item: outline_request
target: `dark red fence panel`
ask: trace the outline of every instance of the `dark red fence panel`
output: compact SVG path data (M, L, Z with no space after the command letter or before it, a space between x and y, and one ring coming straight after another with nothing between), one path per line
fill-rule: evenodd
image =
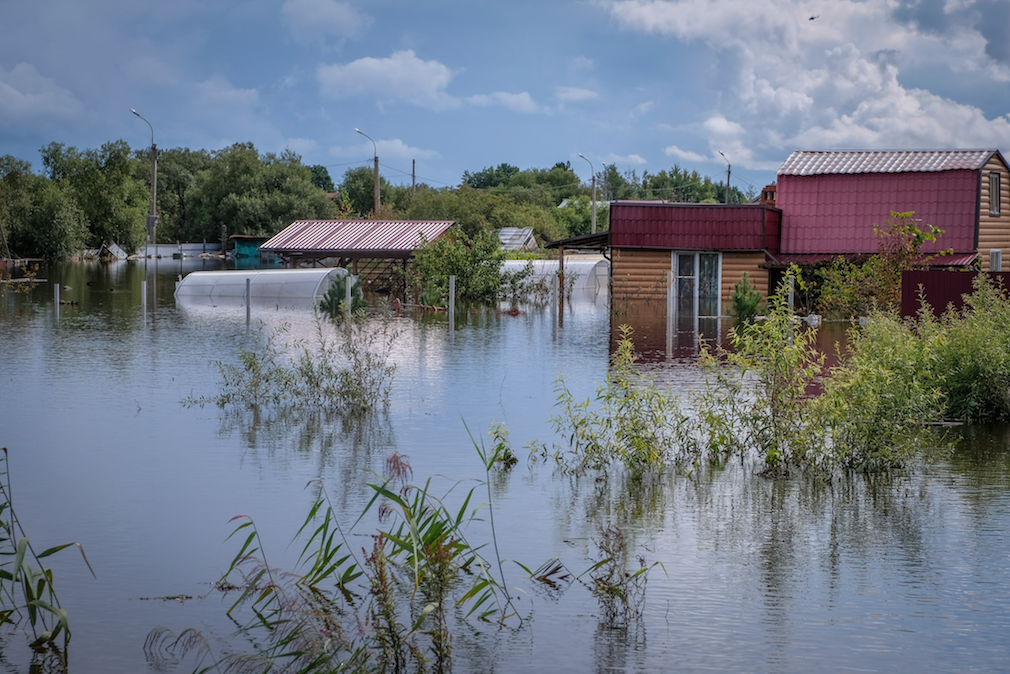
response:
M918 314L920 289L926 301L933 309L934 314L942 314L950 305L959 310L963 305L963 296L972 292L974 278L981 272L969 271L924 270L926 271L907 271L902 273L902 292L901 309L903 318ZM998 279L1005 287L1010 288L1010 273L1006 272L986 273L992 278Z

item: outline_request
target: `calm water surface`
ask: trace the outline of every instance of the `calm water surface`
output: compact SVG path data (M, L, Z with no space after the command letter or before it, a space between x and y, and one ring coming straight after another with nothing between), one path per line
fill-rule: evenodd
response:
M445 315L402 317L393 358L398 366L388 416L362 429L304 413L256 415L181 405L187 396L213 395L218 389L217 360L235 364L239 348L255 348L270 330L285 323L294 337L311 337L314 327L307 311L258 306L247 328L244 308L175 306L174 278L206 263L162 260L146 277L157 295L140 314L144 264L64 265L40 273L51 280L26 297L0 293L2 404L0 408L0 446L9 447L16 510L37 549L69 541L82 542L98 577L94 579L70 549L51 559L60 598L71 617L70 672L122 673L155 671L143 653L144 638L156 627L199 628L224 639L234 628L223 616L226 600L210 589L237 550L228 520L239 513L254 517L272 564L290 568L298 552L290 543L313 498L306 483L320 477L349 521L356 517L370 497L365 470L379 470L393 450L409 456L417 482L434 475L434 485L470 487L483 473L466 428L482 439L493 421L505 423L518 455L530 440L550 441L554 381L561 372L576 395L589 396L604 377L614 332L605 298L581 298L567 305L562 322L548 309L512 317L480 312L459 315L451 336ZM551 589L530 586L517 572L508 581L523 591L531 619L523 630L456 634L455 672L847 671L1010 671L1006 635L1010 633L1010 433L1003 428L966 429L956 451L889 481L822 484L761 479L738 466L689 479L671 474L644 484L615 476L603 481L560 478L547 466L520 465L493 485L501 555L533 567L554 556L577 574L589 567L601 523L622 527L632 556L664 564L650 575L643 623L626 631L602 626L596 600L580 582ZM614 319L635 325L645 361L673 388L688 391L701 381L688 358L700 339L691 329L670 335L649 307ZM0 643L0 671L27 672L31 655L18 635L7 635ZM52 282L71 287L61 295L73 303L54 311ZM701 339L717 339L723 326L701 325Z

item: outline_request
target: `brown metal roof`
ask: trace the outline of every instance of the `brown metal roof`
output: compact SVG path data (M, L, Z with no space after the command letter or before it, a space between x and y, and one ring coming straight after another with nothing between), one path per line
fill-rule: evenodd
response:
M794 151L779 169L778 175L793 175L804 176L830 174L933 172L964 169L979 170L997 150L985 150L896 151Z
M368 220L303 220L294 222L262 245L259 249L267 252L340 255L355 257L369 256L382 257L410 257L426 238L429 242L439 237L453 225L454 221L390 221Z

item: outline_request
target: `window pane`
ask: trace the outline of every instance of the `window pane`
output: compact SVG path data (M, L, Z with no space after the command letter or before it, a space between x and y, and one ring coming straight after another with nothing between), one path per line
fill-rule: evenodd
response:
M989 191L990 211L990 216L1000 216L1000 200L1001 196L1000 191L1000 174L996 172L991 172L989 175L990 187Z
M694 267L695 254L680 254L678 257L678 275L682 277L693 277L695 272Z

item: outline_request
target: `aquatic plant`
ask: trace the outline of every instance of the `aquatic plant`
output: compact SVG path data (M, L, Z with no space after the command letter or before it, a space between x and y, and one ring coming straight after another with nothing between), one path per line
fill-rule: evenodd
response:
M604 383L598 386L594 404L590 399L576 400L562 376L555 383L557 413L550 419L554 429L565 441L550 445L534 442L530 444L531 455L542 460L553 459L558 468L566 472L580 472L587 469L598 470L615 463L637 470L658 469L666 466L668 462L681 463L692 456L694 445L691 435L691 421L681 410L678 399L669 392L660 389L653 380L643 375L635 366L637 358L632 339L633 330L628 326L621 326L621 335Z
M36 553L14 510L12 486L8 466L8 448L0 448L0 528L0 555L10 561L0 562L0 629L5 626L22 627L26 620L34 640L29 645L34 649L46 649L65 665L65 651L71 635L67 611L61 606L55 590L52 570L46 567L42 560L68 547L76 546L88 568L95 575L80 543L75 542L51 547L40 553ZM63 653L56 650L56 641L62 635Z
M341 275L336 277L318 304L318 310L332 318L339 319L346 313L347 283L351 282L351 294L350 311L366 308L368 304L363 296L361 285L358 278L347 275Z
M467 491L458 509L445 505L454 488L437 497L429 480L422 486L414 486L408 458L394 452L386 461L386 475L369 485L374 494L355 523L373 512L379 523L370 551L362 549L359 561L337 519L322 481L312 481L317 496L296 537L307 536L298 560L297 573L282 572L269 564L253 519L245 514L232 519L240 522L230 536L243 542L217 587L240 592L228 612L236 620L241 613L249 617L240 623L239 633L257 646L250 652L215 655L208 637L195 629L176 634L164 627L152 631L144 648L152 662L177 661L191 656L198 665L230 671L331 672L390 672L423 671L430 660L435 672L450 672L452 660L451 609L460 609L464 618L503 622L517 615L504 586L504 574L495 544L496 565L492 565L468 539L466 529L483 507L471 507L476 488ZM500 461L496 451L487 451L475 444L488 472ZM496 567L503 581L497 581L491 571Z
M601 558L577 579L589 576L589 584L600 605L602 623L611 628L626 628L642 620L649 572L657 566L665 570L661 563L648 564L643 556L637 556L638 568L634 570L629 568L629 551L622 529L613 525L605 525L600 527L596 544Z
M791 466L816 465L823 457L823 424L814 417L815 410L808 404L810 387L822 373L824 356L816 347L816 331L801 325L786 300L788 277L776 294L769 298L767 317L763 320L736 326L730 333L731 349L717 348L714 353L704 349L699 361L709 377L706 392L699 398L699 413L703 420L702 430L706 449L718 456L741 455L751 449L755 450L768 472L786 474Z
M288 344L282 342L289 326L278 328L266 340L261 352L242 350L239 355L241 366L220 362L216 363L222 375L221 392L215 396L185 399L184 404L194 405L215 404L222 408L235 405L295 405L303 407L335 409L350 412L363 412L387 405L396 365L388 360L397 335L388 316L375 321L368 313L357 312L332 327L316 315L316 340L311 344L303 340Z

